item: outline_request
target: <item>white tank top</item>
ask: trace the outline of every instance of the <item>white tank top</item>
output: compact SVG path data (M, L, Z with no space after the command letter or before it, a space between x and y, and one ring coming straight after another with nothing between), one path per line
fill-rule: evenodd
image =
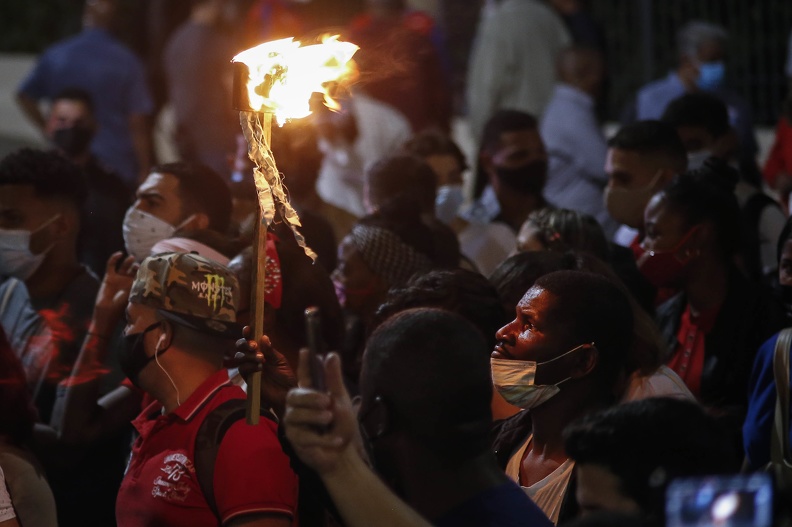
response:
M564 463L543 479L528 487L520 485L522 489L548 517L553 523L557 524L561 507L575 464L569 457ZM510 459L506 467L506 474L517 483L520 484L520 469L522 460L526 450L532 441L532 435L530 435L525 442Z

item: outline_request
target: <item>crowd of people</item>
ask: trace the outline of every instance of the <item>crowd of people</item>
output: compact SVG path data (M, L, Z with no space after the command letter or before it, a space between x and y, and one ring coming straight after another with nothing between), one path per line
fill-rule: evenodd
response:
M687 515L701 525L769 525L729 516L770 509L777 523L789 517L790 415L789 361L792 319L792 220L789 216L792 111L780 116L775 145L764 167L759 165L750 108L726 83L727 31L711 22L691 21L678 30L678 62L667 76L639 89L616 133L606 138L597 110L605 81L619 71L602 52L603 35L579 0L508 0L486 4L471 48L465 106L478 146L471 163L451 135L454 102L450 56L440 24L401 0L370 0L341 36L359 45L357 82L338 88L339 111L322 110L272 129L271 149L315 260L307 256L279 212L254 251L258 204L252 164L231 103L231 56L254 42L315 30L302 2L282 0L196 0L163 49L161 58L179 161L156 163L149 129L154 106L143 63L113 36L117 0L86 0L82 32L47 49L17 91L19 104L51 146L19 149L0 160L0 526L25 526L439 526L664 525L673 510L666 491L687 478L699 478ZM774 466L776 502L768 503L767 490L730 489L731 510L712 489L728 475L755 473ZM264 337L252 339L253 317L263 316ZM256 300L254 278L264 279L263 306ZM306 323L306 309L318 309L320 326ZM262 403L259 417L249 415L250 399ZM261 372L261 390L253 394L251 375Z

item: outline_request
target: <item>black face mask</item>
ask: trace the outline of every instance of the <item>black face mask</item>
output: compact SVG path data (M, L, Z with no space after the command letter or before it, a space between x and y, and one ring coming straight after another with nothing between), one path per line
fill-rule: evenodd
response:
M87 151L93 136L93 132L91 129L77 125L72 127L59 129L54 131L52 141L56 147L69 156L75 156L83 154Z
M540 195L545 184L547 168L547 162L542 160L537 160L521 166L514 168L495 167L495 171L499 180L510 189L522 194L533 194Z
M154 360L155 356L147 356L145 352L144 342L144 338L147 333L161 326L162 322L156 322L145 328L142 332L124 336L122 345L117 354L120 367L124 373L134 385L139 387L138 378L140 373L148 363ZM159 351L160 356L167 350Z

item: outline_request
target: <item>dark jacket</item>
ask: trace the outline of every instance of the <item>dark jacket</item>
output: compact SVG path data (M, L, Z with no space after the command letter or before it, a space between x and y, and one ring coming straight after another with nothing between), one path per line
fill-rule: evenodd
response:
M498 421L493 424L490 434L492 448L499 466L505 471L508 462L532 432L532 424L530 411L522 411L510 418ZM558 523L560 525L576 517L580 511L576 499L576 474L574 470L562 502Z
M737 269L730 270L727 295L712 329L705 339L705 356L702 374L700 399L703 404L723 410L740 420L744 417L747 403L748 380L756 352L764 341L787 325L783 308L765 289L750 283ZM677 337L682 315L687 305L685 293L680 293L660 305L656 311L657 324L668 346L669 357L675 352L679 344Z

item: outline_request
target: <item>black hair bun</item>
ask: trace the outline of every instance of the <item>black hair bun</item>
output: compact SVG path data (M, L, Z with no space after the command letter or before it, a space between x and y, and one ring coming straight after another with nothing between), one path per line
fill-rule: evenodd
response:
M693 180L701 184L710 186L729 193L733 193L740 179L740 174L738 170L731 166L728 162L721 158L713 156L709 156L700 168L689 171L688 173Z

